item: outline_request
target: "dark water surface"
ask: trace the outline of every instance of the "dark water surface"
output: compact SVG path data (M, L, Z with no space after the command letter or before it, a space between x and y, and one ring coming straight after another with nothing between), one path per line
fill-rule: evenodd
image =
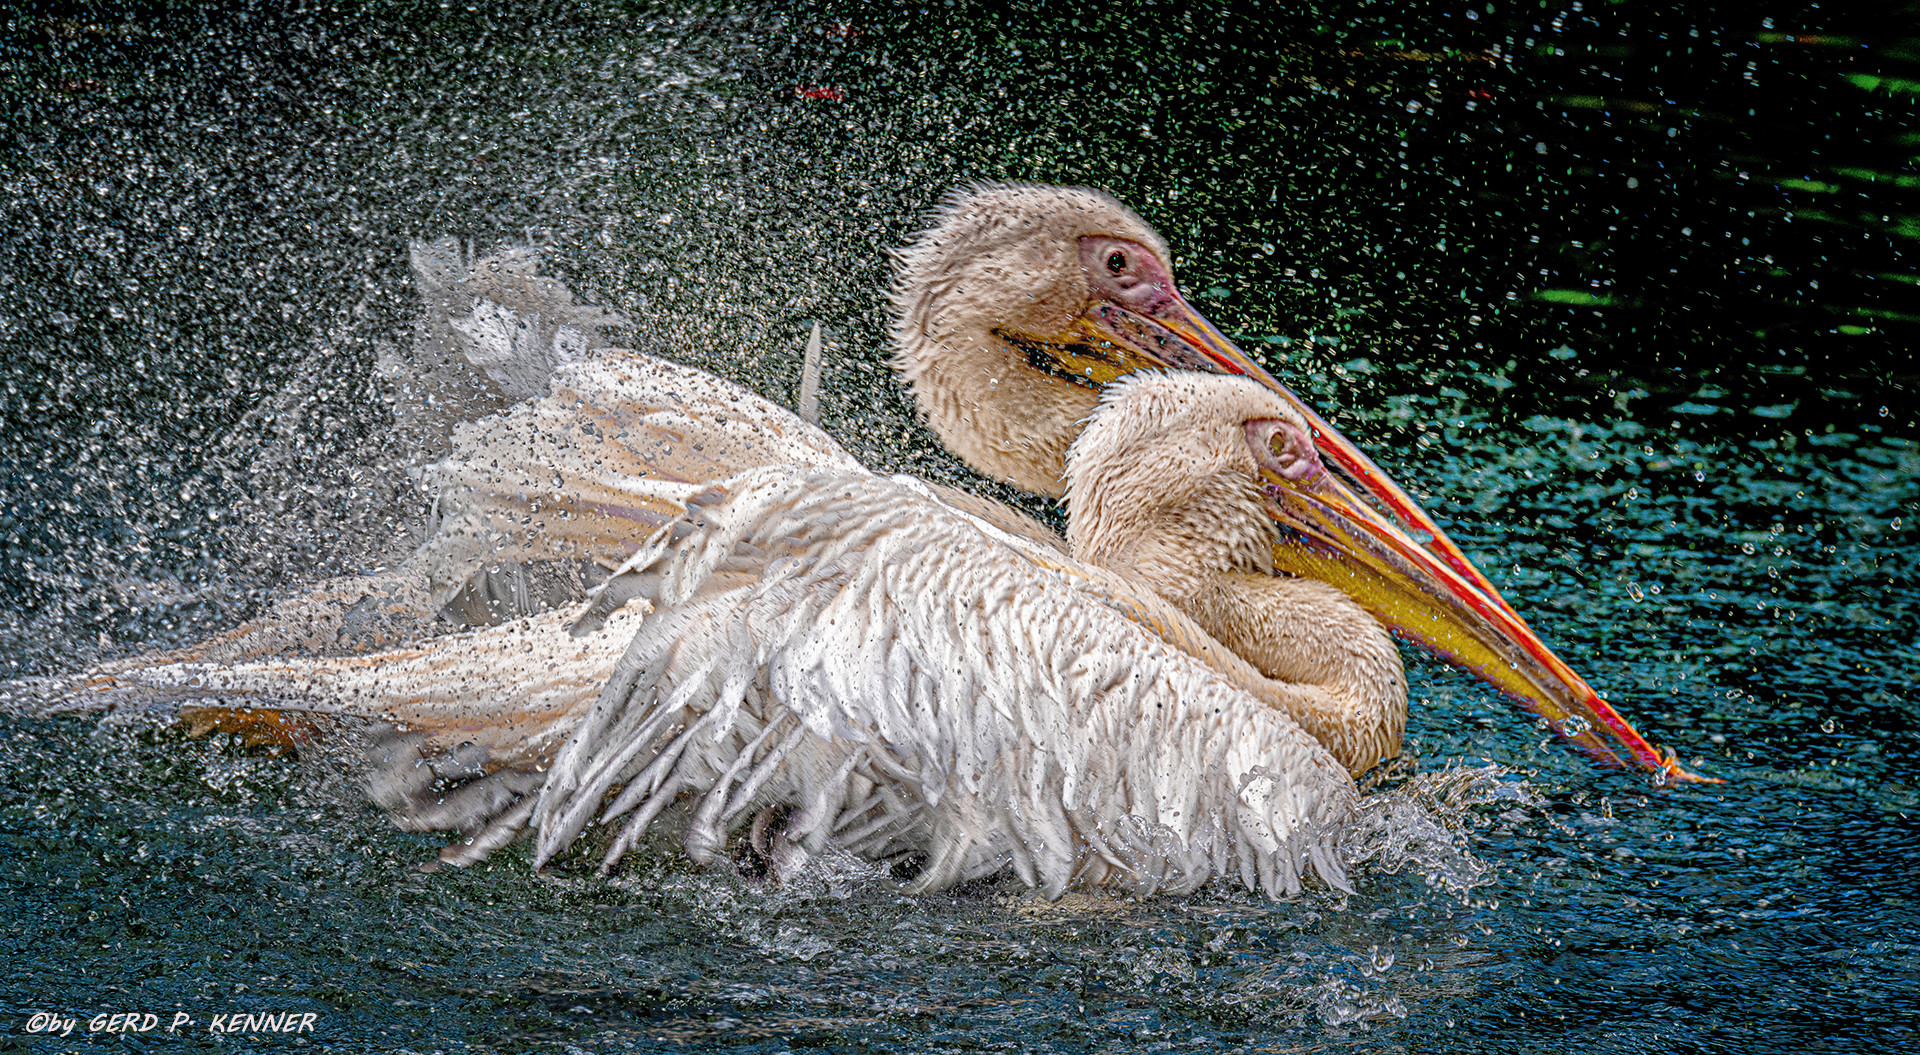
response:
M292 760L159 727L0 718L0 1049L309 1047L329 1050L1880 1051L1920 1046L1920 589L1914 340L1920 336L1920 44L1913 5L1548 3L1321 3L1255 19L1214 8L1111 5L1060 16L969 8L362 4L210 12L168 3L17 9L0 21L0 209L8 239L0 274L0 677L66 670L226 628L299 582L392 559L418 536L422 503L390 442L381 352L406 342L417 307L406 246L452 235L480 249L531 242L581 296L634 320L622 339L791 399L807 323L822 319L835 341L822 400L826 426L868 464L985 486L935 448L884 368L884 256L943 189L970 178L1020 178L1107 186L1163 230L1195 301L1420 495L1552 645L1657 742L1727 784L1670 790L1593 769L1473 680L1415 658L1410 751L1425 774L1474 766L1479 788L1441 801L1461 848L1439 873L1363 871L1356 896L1278 904L1219 889L1186 899L1042 901L998 886L916 898L848 863L781 890L694 871L663 850L614 879L531 876L524 848L468 872L419 873L435 843L395 831L356 793L349 760L320 751ZM312 1033L210 1038L213 1014L314 1011ZM112 1010L158 1013L162 1026L140 1037L87 1035L87 1017ZM81 1017L64 1040L29 1034L36 1011Z

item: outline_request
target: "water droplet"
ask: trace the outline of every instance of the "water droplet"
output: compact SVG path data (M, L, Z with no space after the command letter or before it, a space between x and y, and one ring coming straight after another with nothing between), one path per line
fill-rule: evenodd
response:
M1820 728L1823 733L1831 734L1835 731L1836 725L1833 718L1829 717L1821 721Z
M1633 600L1637 602L1643 599L1643 592L1637 583L1630 583L1628 586L1628 591Z
M1370 951L1372 965L1376 971L1384 971L1392 967L1396 960L1396 956L1391 949L1383 949L1378 946L1373 946Z

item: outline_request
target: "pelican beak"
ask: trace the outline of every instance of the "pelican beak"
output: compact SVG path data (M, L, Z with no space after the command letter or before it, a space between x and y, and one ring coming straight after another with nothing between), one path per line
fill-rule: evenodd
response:
M1168 292L1142 310L1098 298L1061 333L1040 336L1004 328L994 330L995 335L1026 352L1030 365L1041 371L1096 390L1118 378L1139 369L1181 369L1217 373L1243 374L1271 382L1269 376L1176 293Z
M1074 357L1052 372L1098 384L1143 366L1247 375L1277 393L1308 424L1314 449L1335 471L1290 472L1264 471L1272 514L1283 528L1274 552L1276 571L1322 580L1339 587L1394 632L1497 687L1548 722L1560 734L1600 763L1651 771L1672 782L1708 780L1682 769L1672 753L1657 750L1541 641L1427 513L1376 464L1174 292L1170 284L1156 296L1094 301L1069 333L1047 343Z

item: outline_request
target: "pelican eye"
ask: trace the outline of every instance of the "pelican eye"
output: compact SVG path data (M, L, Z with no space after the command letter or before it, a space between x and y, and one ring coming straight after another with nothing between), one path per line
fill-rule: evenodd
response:
M1119 251L1113 251L1106 260L1106 267L1112 273L1117 275L1126 269L1127 261L1125 254Z

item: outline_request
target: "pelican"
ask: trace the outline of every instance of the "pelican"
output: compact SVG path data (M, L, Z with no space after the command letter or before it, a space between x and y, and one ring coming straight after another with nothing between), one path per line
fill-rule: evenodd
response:
M1537 709L1590 754L1684 778L1547 649L1402 489L1189 306L1176 290L1164 242L1138 217L1099 191L994 184L956 191L897 260L895 362L941 441L984 473L1069 503L1066 540L1016 512L948 488L869 474L818 428L714 377L635 353L601 353L554 369L551 394L454 430L453 455L433 468L443 519L433 538L391 575L326 587L215 643L103 674L96 686L242 702L303 700L305 709L389 718L410 732L373 791L404 825L467 833L444 857L460 864L535 830L544 862L592 820L628 817L609 864L680 794L700 796L686 839L695 860L716 861L729 830L750 816L755 845L927 858L917 883L934 888L1007 865L1047 892L1082 882L1177 890L1228 872L1271 892L1293 890L1309 869L1339 885L1338 836L1356 774L1397 751L1405 720L1406 684L1389 631L1433 648ZM558 612L353 657L261 655L328 648L350 629L389 645L420 630L486 563L584 559L615 570L582 618ZM1203 696L1228 725L1182 725L1145 744L1146 707L1186 722ZM1196 791L1189 767L1222 759L1234 753L1237 790ZM1145 818L1154 852L1108 842L1121 817ZM921 628L907 646L899 629L926 607L974 617ZM1028 768L985 779L982 760L1005 756ZM997 678L1035 695L1011 698L989 687ZM919 676L956 678L930 697Z

